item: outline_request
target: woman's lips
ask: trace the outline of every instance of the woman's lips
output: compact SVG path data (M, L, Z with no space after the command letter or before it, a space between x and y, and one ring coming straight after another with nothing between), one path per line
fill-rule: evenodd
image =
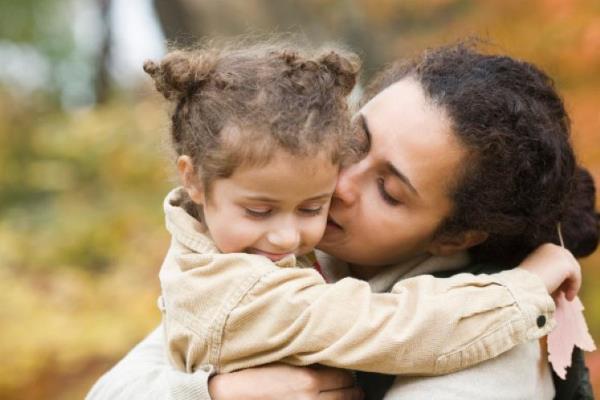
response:
M335 221L330 217L328 217L327 222L327 228L332 228L342 230L343 228Z

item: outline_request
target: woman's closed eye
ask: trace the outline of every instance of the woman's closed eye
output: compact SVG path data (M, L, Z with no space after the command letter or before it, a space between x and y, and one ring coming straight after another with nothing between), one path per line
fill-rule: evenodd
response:
M383 200L388 204L392 206L396 206L402 203L401 202L401 201L395 198L386 191L385 186L385 182L384 178L381 177L377 179L377 184L378 190Z

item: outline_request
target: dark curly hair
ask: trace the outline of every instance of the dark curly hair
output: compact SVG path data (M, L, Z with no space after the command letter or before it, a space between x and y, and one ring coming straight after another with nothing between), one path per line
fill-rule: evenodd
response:
M191 50L174 50L158 63L146 61L143 68L153 79L157 89L176 106L172 113L171 136L176 155L189 155L199 169L206 188L216 179L229 177L241 165L260 165L268 162L276 149L283 149L292 155L307 156L325 152L334 164L340 164L352 151L352 136L348 134L350 117L346 97L354 87L360 67L359 58L352 53L336 49L304 49L286 42L263 42L250 44L243 40L238 43L210 44Z
M545 242L558 242L557 225L560 221L566 246L577 258L589 255L597 248L599 237L599 216L595 209L595 190L593 180L588 172L577 165L570 141L570 121L562 100L558 94L551 79L536 66L504 55L490 55L479 52L474 43L462 43L426 51L413 61L394 64L381 73L367 89L366 98L370 98L397 81L409 77L418 80L429 98L448 112L454 132L470 153L452 193L454 210L438 229L438 235L455 233L469 228L488 232L489 239L469 250L476 261L494 261L512 267L537 246Z

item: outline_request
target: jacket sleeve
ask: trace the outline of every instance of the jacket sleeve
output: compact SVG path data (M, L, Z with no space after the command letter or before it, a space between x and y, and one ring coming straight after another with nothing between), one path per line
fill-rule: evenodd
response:
M163 327L159 327L134 348L118 363L98 380L87 395L85 400L165 400L210 400L208 389L208 379L212 374L212 369L209 365L198 369L192 374L179 371L173 368L168 362L165 355Z
M365 282L348 278L333 284L325 284L315 270L297 269L278 269L261 277L231 310L217 342L212 342L218 350L210 361L221 371L226 372L280 360L295 365L323 364L335 367L393 374L443 374L465 368L494 357L522 343L546 335L553 326L554 303L537 277L519 268L492 275L459 274L448 279L438 279L431 276L421 276L398 282L390 293L374 294Z

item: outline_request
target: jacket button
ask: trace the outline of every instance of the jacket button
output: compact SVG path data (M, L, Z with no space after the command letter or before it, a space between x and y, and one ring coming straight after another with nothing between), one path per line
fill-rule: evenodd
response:
M541 328L545 325L546 321L546 317L543 315L539 315L536 321L538 327Z

